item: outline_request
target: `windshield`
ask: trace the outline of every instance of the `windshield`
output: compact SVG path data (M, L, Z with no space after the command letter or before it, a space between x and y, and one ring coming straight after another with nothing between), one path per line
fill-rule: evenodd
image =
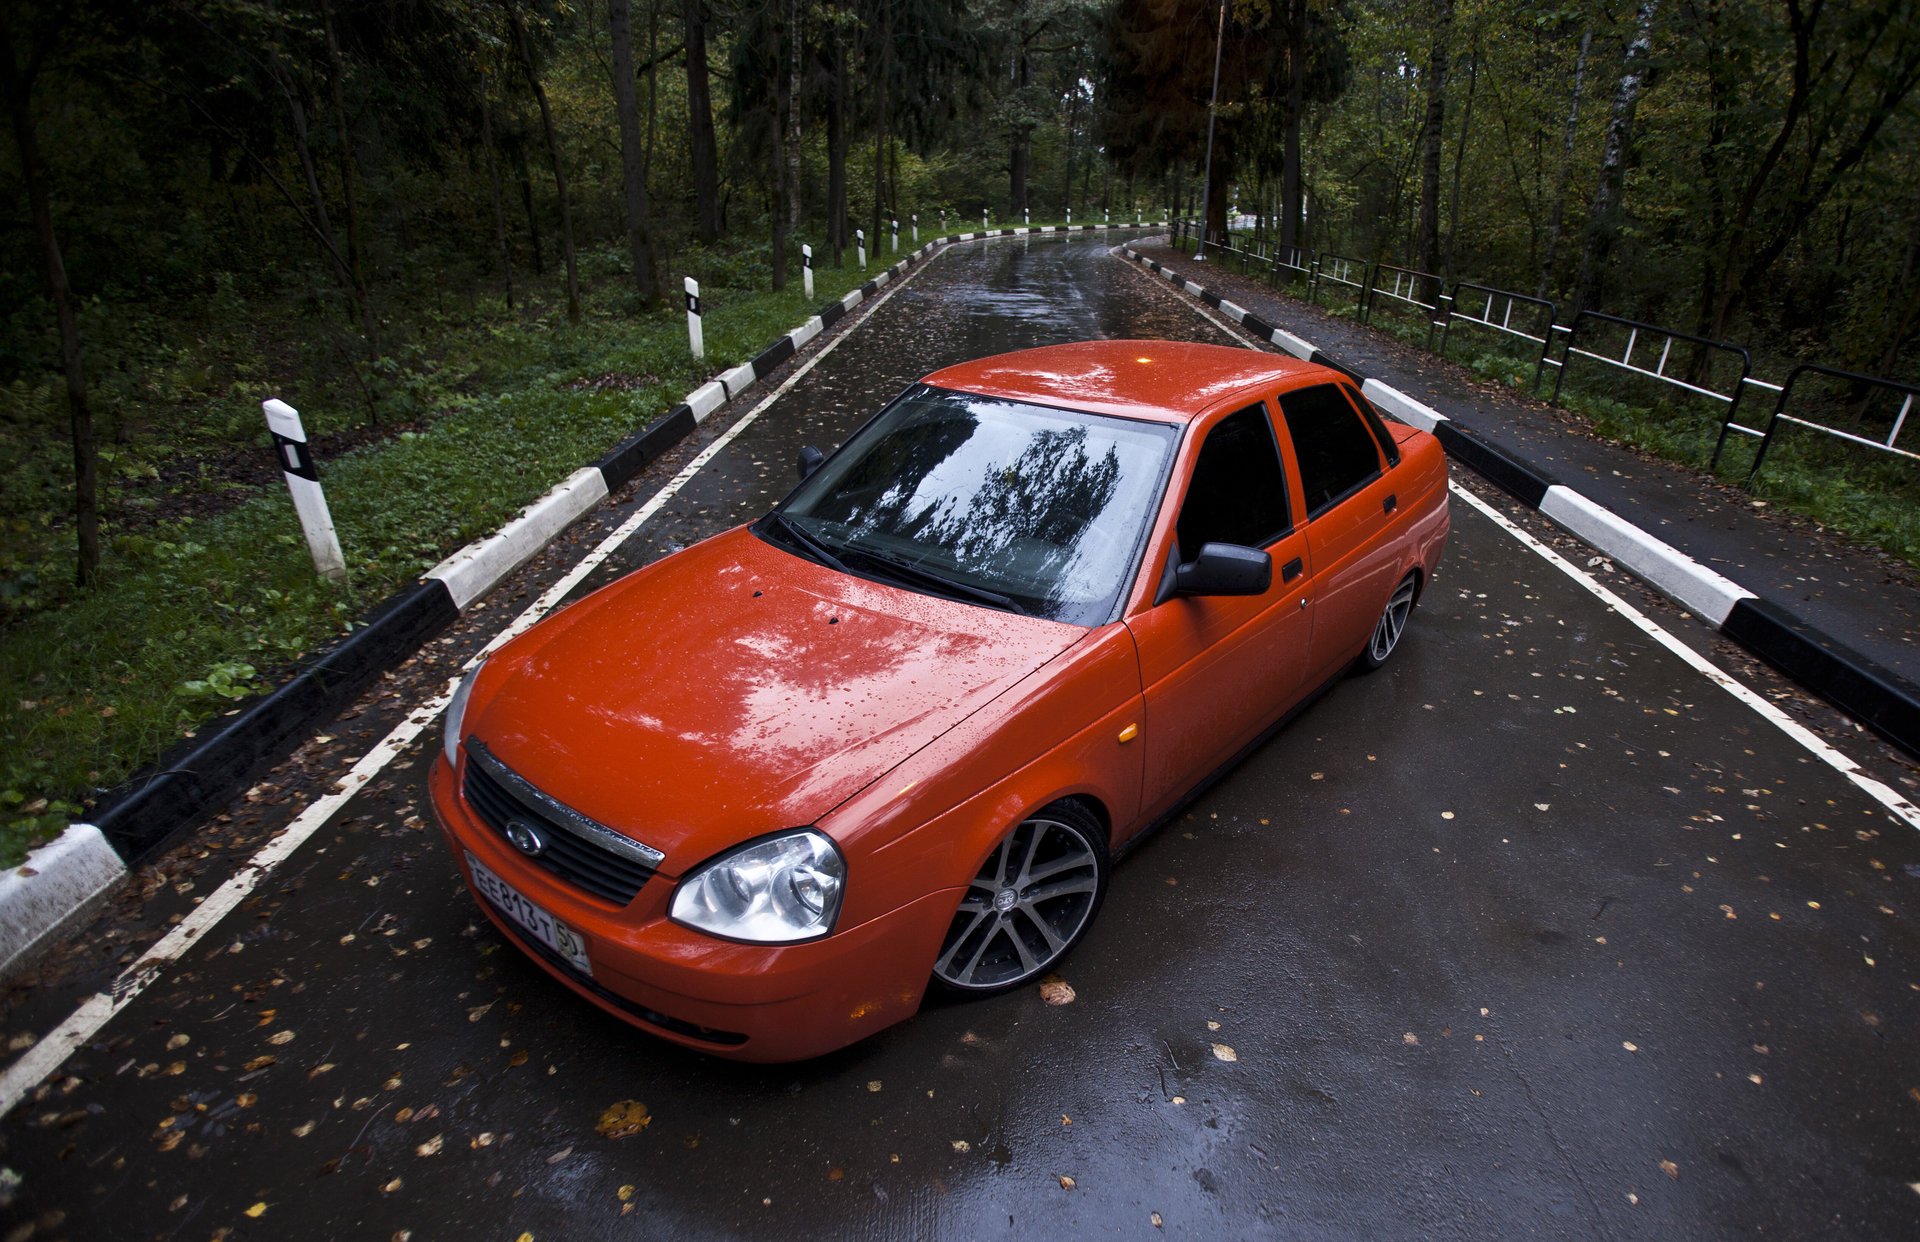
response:
M1038 406L921 386L911 390L864 427L847 446L800 485L762 532L807 556L914 589L1085 626L1107 622L1137 563L1145 528L1159 496L1177 431L1176 427Z

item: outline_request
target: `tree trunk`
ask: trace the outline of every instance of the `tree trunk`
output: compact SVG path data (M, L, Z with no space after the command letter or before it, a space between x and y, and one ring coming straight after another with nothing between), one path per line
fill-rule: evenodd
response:
M612 50L614 89L620 134L627 239L636 291L643 307L650 309L658 302L658 281L655 277L649 224L649 215L632 54L632 38L629 0L607 0Z
M366 290L364 253L360 230L355 183L355 162L344 99L343 79L345 70L334 26L331 0L321 0L320 6L328 54L328 77L338 145L343 198L342 206L347 232L349 269L353 284L363 298Z
M787 213L786 153L787 111L790 97L782 88L787 75L782 68L791 12L776 2L772 9L771 35L774 46L768 60L767 96L769 111L767 118L771 237L771 286L774 293L785 289L789 223Z
M881 217L884 193L884 152L889 130L889 83L892 69L893 39L893 0L881 0L882 24L880 46L881 53L877 84L877 105L874 111L875 126L874 141L874 187L870 239L876 252L879 246Z
M1470 132L1472 109L1477 84L1478 64L1478 42L1477 37L1470 53L1468 90L1463 104L1460 130L1456 147L1456 156L1451 181L1448 227L1442 269L1433 269L1447 279L1453 276L1456 243L1458 234L1463 163ZM1431 301L1437 302L1438 288L1431 291L1435 296Z
M1448 46L1453 18L1453 0L1438 0L1428 68L1427 97L1421 144L1421 189L1418 207L1418 267L1427 272L1437 271L1440 263L1439 227L1440 167L1445 110L1445 92L1448 63Z
M687 93L691 167L695 200L694 230L696 238L705 245L717 241L721 233L717 162L717 147L713 125L705 27L706 16L704 0L683 0L683 16L685 27Z
M100 560L97 465L92 416L73 301L52 219L49 190L31 107L31 89L38 70L38 63L21 68L9 38L0 33L0 68L4 68L6 101L26 183L32 217L42 256L45 281L55 310L69 410L69 429L74 463L76 550L76 582L83 587L91 586L97 578Z
M523 143L512 144L524 212L529 232L534 269L537 276L544 276L544 254L530 174Z
M1573 313L1593 305L1599 298L1606 264L1619 230L1620 196L1631 138L1632 123L1637 101L1644 88L1651 51L1651 31L1658 0L1641 0L1636 17L1635 35L1628 46L1605 137L1593 203L1587 227L1573 300Z
M1292 0L1289 6L1288 37L1288 76L1283 119L1283 157L1279 230L1279 242L1282 247L1294 247L1300 245L1301 196L1302 184L1300 128L1304 105L1307 9L1305 0Z
M545 91L536 71L525 29L517 8L509 5L508 14L523 70L538 104L555 182L560 215L562 252L565 266L569 322L578 324L581 316L577 267L568 191L561 152Z
M1031 130L1022 117L1016 117L1010 141L1009 163L1010 215L1021 218L1028 207L1028 185L1031 151ZM1031 84L1031 64L1024 41L1016 50L1013 80L1016 97L1024 100L1024 92Z
M832 37L830 96L827 119L828 184L827 199L827 230L834 268L839 268L846 245L849 214L847 177L848 139L846 119L846 55L843 37L836 24Z
M515 303L511 251L507 235L502 191L491 121L491 111L487 98L486 84L483 78L480 84L479 99L482 124L483 145L488 174L491 204L495 223L496 243L500 254L505 285L505 300L507 309L512 310Z
M797 232L801 226L802 204L802 136L800 111L802 32L802 11L798 0L788 0L787 20L788 42L788 62L783 105L786 116L784 151L786 180L787 222L789 233Z
M1571 99L1564 134L1562 154L1558 169L1545 246L1536 287L1536 297L1547 298L1552 285L1556 255L1563 228L1566 194L1576 139L1592 32L1590 26L1583 31L1576 63Z

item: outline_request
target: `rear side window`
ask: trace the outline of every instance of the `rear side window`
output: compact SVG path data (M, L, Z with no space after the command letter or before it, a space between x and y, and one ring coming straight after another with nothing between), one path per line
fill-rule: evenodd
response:
M1381 468L1378 442L1355 409L1334 385L1320 385L1281 395L1280 404L1299 464L1308 515L1312 517L1379 475Z
M1206 542L1223 542L1258 548L1281 536L1290 525L1284 475L1264 404L1255 404L1226 417L1212 428L1202 446L1176 528L1182 562L1192 561Z

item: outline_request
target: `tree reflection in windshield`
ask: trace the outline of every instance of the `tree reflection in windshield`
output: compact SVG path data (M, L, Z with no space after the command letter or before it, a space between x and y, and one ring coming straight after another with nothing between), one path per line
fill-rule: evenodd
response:
M1156 497L1174 432L1171 427L921 388L895 404L798 490L784 509L788 517L803 519L822 540L959 578L1010 596L1026 611L1086 625L1104 621L1129 576L1138 534Z

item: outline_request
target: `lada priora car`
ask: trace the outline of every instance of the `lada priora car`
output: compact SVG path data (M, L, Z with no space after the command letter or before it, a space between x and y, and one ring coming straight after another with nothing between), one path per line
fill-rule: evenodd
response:
M762 1061L801 1059L839 1048L914 1014L930 984L965 993L995 993L1041 978L1083 937L1103 902L1111 859L1347 670L1390 658L1449 534L1445 458L1429 434L1386 422L1338 371L1244 349L1153 341L1106 341L1027 350L943 369L903 392L829 458L802 451L802 483L767 516L658 561L579 601L498 650L458 688L430 780L434 808L481 907L507 937L578 994L658 1036L719 1055Z

